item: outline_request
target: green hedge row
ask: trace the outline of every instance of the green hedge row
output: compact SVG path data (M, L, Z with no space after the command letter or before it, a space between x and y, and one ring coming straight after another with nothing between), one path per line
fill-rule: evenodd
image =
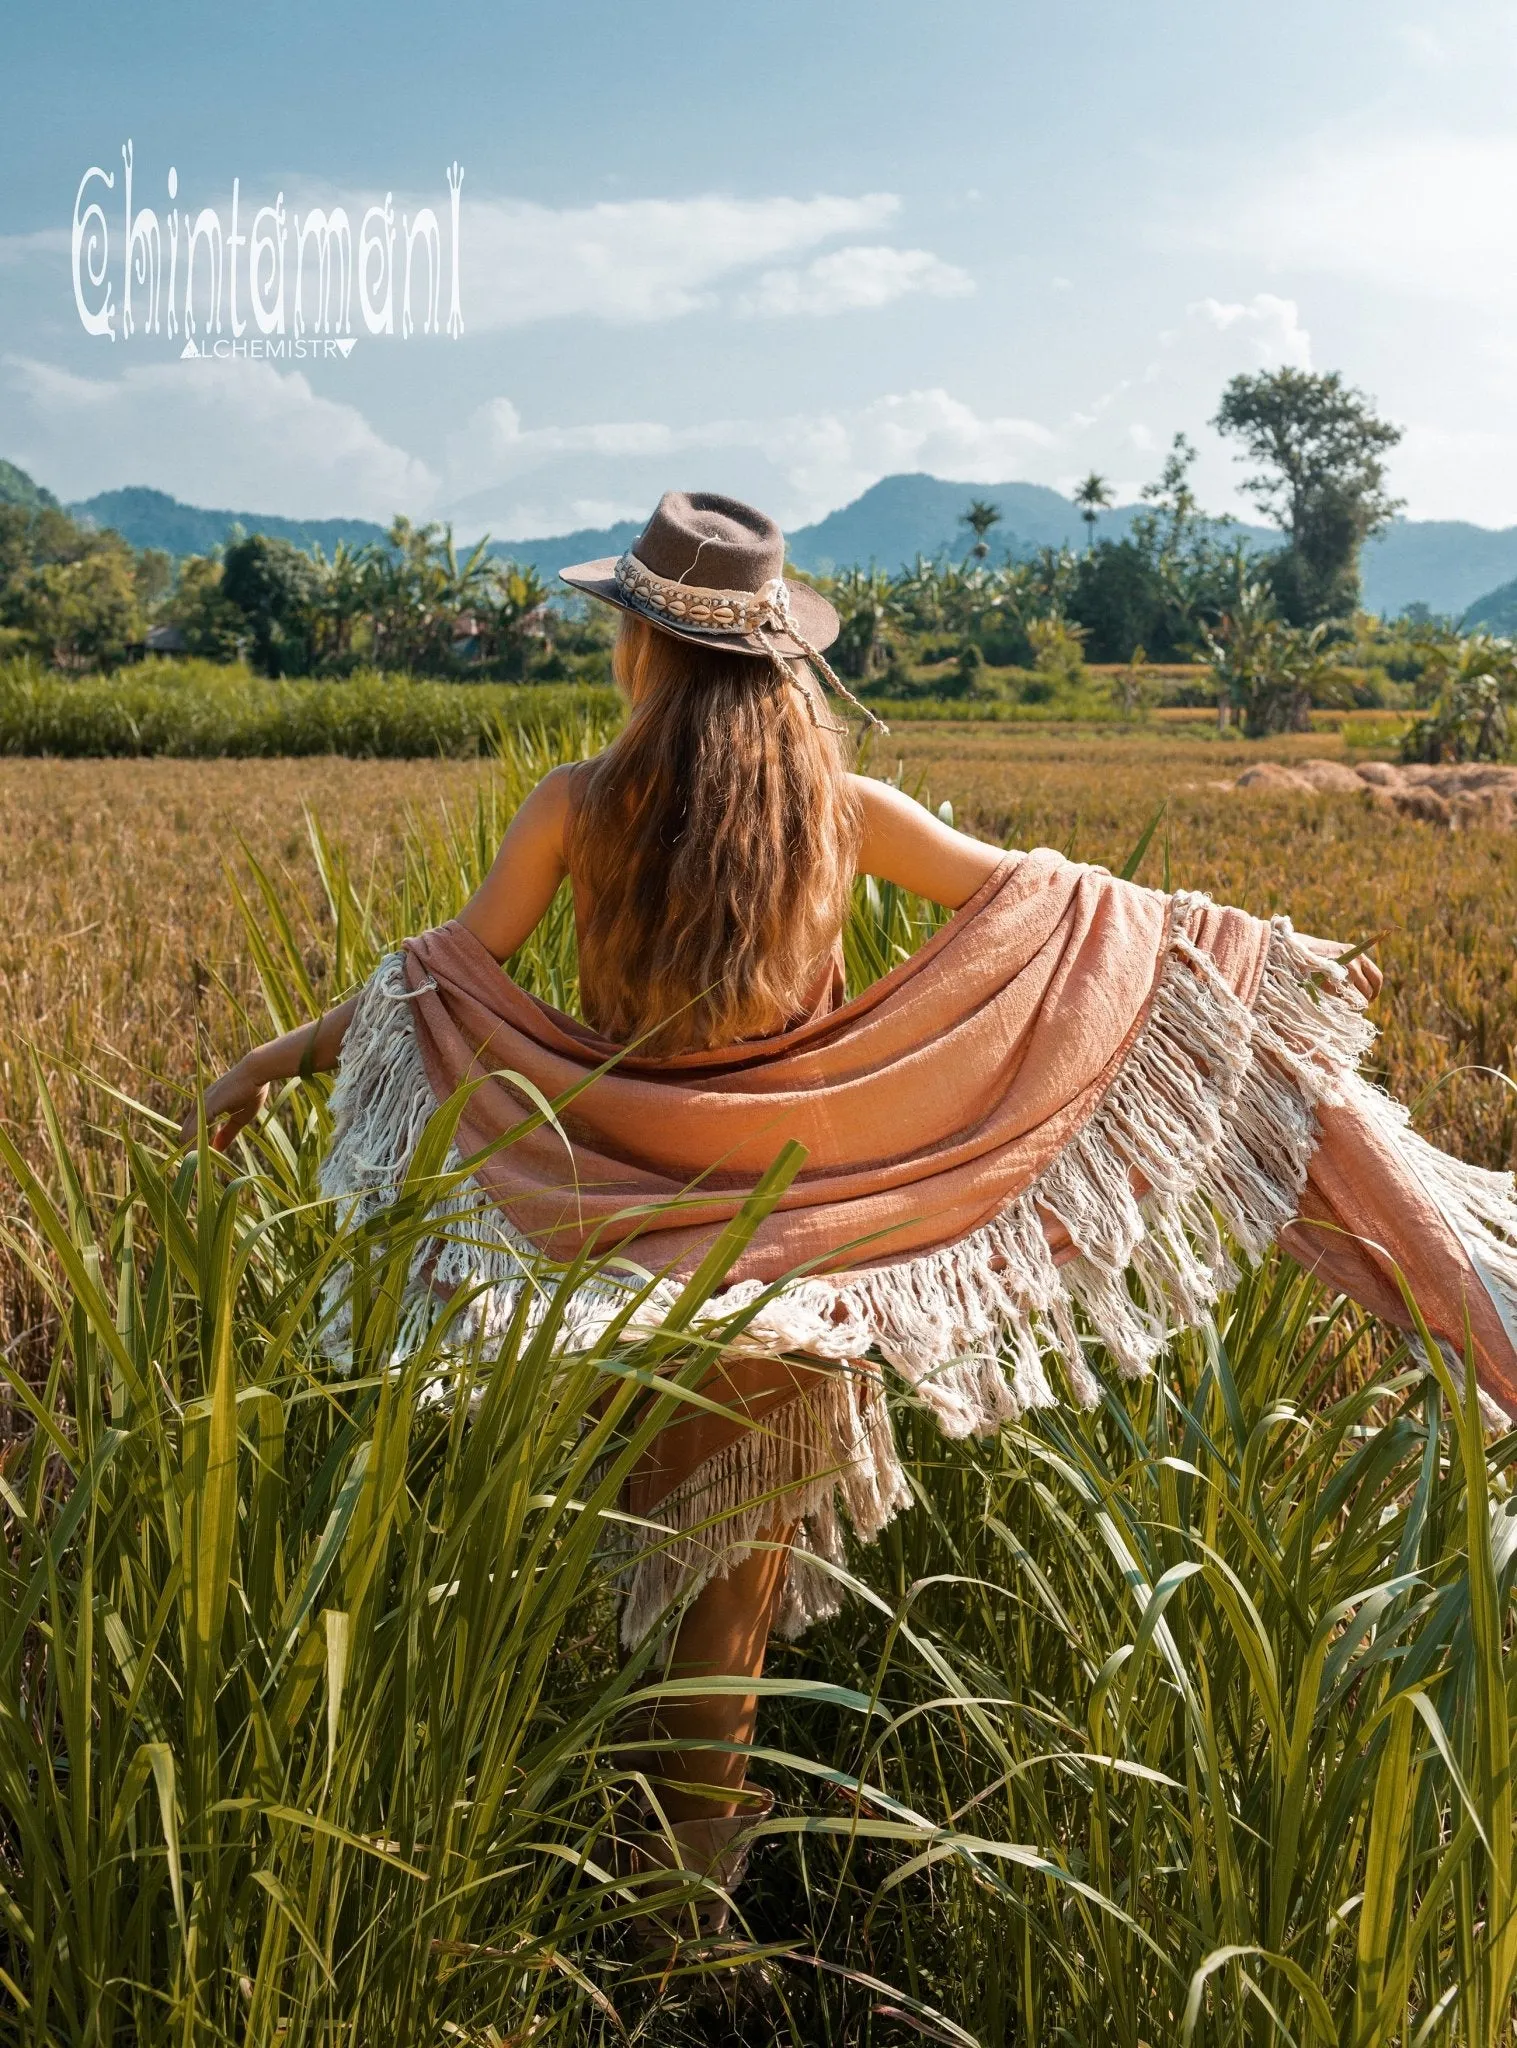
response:
M0 754L91 757L173 756L195 758L337 754L363 758L468 758L496 753L501 726L547 728L620 718L620 701L610 685L462 683L413 679L366 670L344 680L269 681L245 668L201 661L151 662L105 675L64 676L24 661L0 662ZM1048 703L1027 704L989 695L948 698L927 695L874 703L877 714L893 725L927 720L1040 724L1055 720L1111 722L1114 710L1104 690L1062 690Z
M467 758L495 752L501 726L556 726L619 714L615 690L581 685L458 684L409 680L366 671L343 681L268 681L245 669L200 662L150 663L106 676L60 677L24 663L0 664L0 754L93 757L166 755L197 758L338 754L364 758Z

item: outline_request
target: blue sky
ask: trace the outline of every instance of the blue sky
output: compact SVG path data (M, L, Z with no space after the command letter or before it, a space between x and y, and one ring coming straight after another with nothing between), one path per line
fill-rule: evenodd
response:
M1198 441L1205 501L1237 509L1234 462L1205 424L1228 375L1281 361L1342 370L1407 430L1392 475L1412 514L1517 523L1516 13L1467 0L1280 0L1267 12L1221 0L1105 0L965 9L872 0L734 9L658 4L415 8L270 3L234 17L201 7L11 9L0 47L0 450L68 498L141 482L203 504L300 515L435 516L510 538L641 513L664 486L729 488L800 524L899 468L986 482L1023 477L1065 488L1094 466L1133 494L1179 428ZM353 222L391 192L397 214L432 206L446 247L449 163L461 163L461 336L364 332L345 360L181 362L182 335L89 336L75 311L70 230L79 180L93 164L111 172L108 281L121 299L121 146L132 138L135 202L167 214L171 163L181 209L213 208L228 227L234 176L248 217L282 193L288 216L343 204Z

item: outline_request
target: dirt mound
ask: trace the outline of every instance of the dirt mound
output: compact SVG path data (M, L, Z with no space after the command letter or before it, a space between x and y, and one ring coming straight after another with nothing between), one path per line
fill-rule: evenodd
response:
M1267 761L1246 769L1237 779L1236 788L1316 794L1361 793L1372 803L1448 830L1478 828L1509 832L1517 831L1517 767L1483 763L1403 766L1373 761L1354 768L1338 761L1311 759L1286 765Z

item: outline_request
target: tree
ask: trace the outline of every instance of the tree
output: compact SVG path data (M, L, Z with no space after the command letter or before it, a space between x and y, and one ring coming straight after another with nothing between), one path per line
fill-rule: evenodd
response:
M1074 688L1084 679L1084 629L1056 613L1028 623L1027 631L1034 653L1034 668L1052 687Z
M1136 517L1133 530L1160 559L1177 557L1191 541L1203 517L1189 476L1197 458L1197 451L1184 432L1176 432L1157 481L1143 487L1140 495L1148 509ZM1226 524L1226 520L1209 523Z
M854 680L868 680L886 669L891 651L890 628L900 617L900 607L892 580L885 572L872 568L848 570L833 580L828 591L840 617L840 631L829 656L841 675Z
M1177 658L1190 638L1183 596L1159 559L1133 536L1117 541L1103 540L1079 558L1068 600L1068 614L1088 631L1087 657L1101 663L1126 661L1139 644L1153 650L1161 661Z
M1288 731L1309 731L1312 705L1342 701L1344 694L1342 673L1329 645L1330 624L1321 622L1309 629L1293 629L1278 616L1271 588L1248 573L1251 566L1240 553L1236 563L1236 586L1229 604L1215 627L1202 627L1218 690L1219 714L1236 711L1247 737L1257 738Z
M144 612L153 612L160 606L175 584L175 567L173 557L163 550L147 548L136 554L133 563L134 582L139 603Z
M535 567L506 560L495 565L486 594L477 607L491 658L503 664L509 676L518 677L525 673L528 647L527 621L541 614L548 597L548 590Z
M139 559L115 531L85 529L54 504L31 507L0 505L0 626L44 659L62 668L109 667L124 659L142 627L143 591L139 578ZM162 557L152 562L143 580L152 583Z
M1224 613L1214 629L1207 628L1206 637L1218 693L1219 724L1226 725L1229 713L1235 713L1251 737L1276 729L1281 623L1276 616L1272 594L1262 581L1241 583L1234 604Z
M1212 425L1242 442L1244 456L1262 469L1241 486L1286 536L1286 546L1270 559L1269 579L1281 611L1290 623L1304 625L1350 613L1358 603L1358 561L1363 542L1388 524L1401 504L1386 492L1384 454L1401 440L1401 429L1377 417L1365 395L1344 385L1339 373L1320 374L1288 367L1231 379Z
M1426 675L1437 690L1430 716L1414 721L1402 739L1402 759L1429 763L1509 759L1512 749L1517 710L1517 649L1509 642L1483 632L1440 645L1431 655Z
M163 607L163 620L179 627L188 654L220 663L238 661L250 636L246 616L225 594L222 587L223 564L212 557L189 556L180 563L175 588Z
M329 563L319 543L312 552L319 585L312 649L313 665L329 670L350 665L355 624L366 613L366 591L363 573L362 550L353 550L345 540L338 540Z
M311 665L315 630L314 612L322 581L317 564L291 542L257 533L236 539L226 550L220 587L222 596L243 613L253 662L269 676L307 673Z
M1112 679L1111 690L1113 699L1123 719L1146 718L1152 705L1153 691L1149 675L1146 651L1141 644L1135 647L1125 667Z
M1100 513L1111 506L1113 499L1109 483L1098 473L1092 470L1073 493L1073 502L1081 508L1081 515L1088 527L1088 548L1094 548L1096 526Z
M45 563L33 571L21 595L16 622L52 664L63 669L110 668L122 661L141 630L141 613L130 551L121 543L111 547L90 548L71 561Z
M984 562L989 553L988 533L995 525L1001 522L1002 515L998 506L975 498L958 522L970 528L975 538L969 552L976 561Z

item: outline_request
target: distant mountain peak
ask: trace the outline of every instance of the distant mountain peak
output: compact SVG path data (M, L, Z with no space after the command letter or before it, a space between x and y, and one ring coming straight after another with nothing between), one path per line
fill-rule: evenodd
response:
M11 462L0 458L0 504L14 505L30 510L59 509L59 502L51 492L36 483L27 473Z
M852 502L791 534L789 555L796 568L815 573L871 564L892 572L921 556L964 558L973 540L961 517L975 498L995 504L1002 517L989 536L993 558L1029 554L1044 546L1086 546L1092 531L1076 506L1051 487L1019 480L997 483L950 480L919 472L896 472L874 482ZM1420 601L1436 613L1457 617L1480 612L1486 596L1517 578L1517 528L1494 530L1463 521L1397 521L1363 551L1365 604L1389 617ZM159 548L176 556L207 553L224 545L234 525L330 552L340 540L355 548L385 539L386 527L357 518L308 520L186 505L161 490L139 486L104 492L66 508L76 517L119 531L133 546ZM609 527L493 544L490 552L534 567L549 580L567 563L621 553L641 526L628 519ZM15 465L0 460L0 503L51 506L57 501ZM1095 539L1122 539L1144 507L1131 503L1101 512L1093 530ZM1239 524L1233 531L1255 543L1274 544L1278 537L1265 528Z
M306 550L320 545L328 555L340 540L355 548L384 539L386 529L375 522L355 519L296 520L281 516L189 506L155 487L131 486L96 494L93 498L69 504L68 511L84 523L117 531L134 547L159 549L177 557L208 554L225 545L234 528L285 539Z

